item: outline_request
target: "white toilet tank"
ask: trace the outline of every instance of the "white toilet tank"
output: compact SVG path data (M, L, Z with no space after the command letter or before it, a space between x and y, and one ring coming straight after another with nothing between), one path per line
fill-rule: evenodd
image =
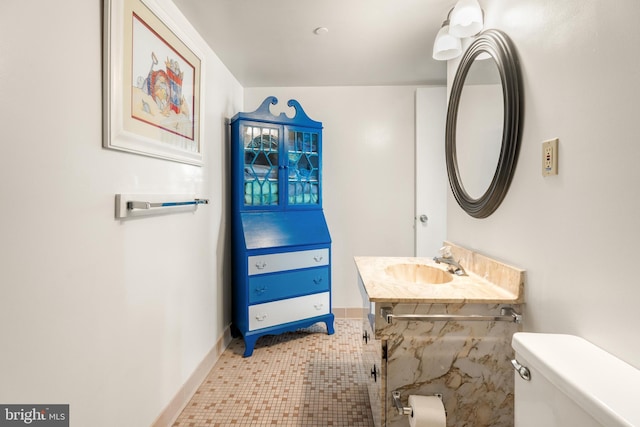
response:
M523 379L519 372L515 372L515 427L640 427L640 371L580 337L560 334L517 333L513 335L512 346L516 354L516 361L529 371L530 380ZM520 371L527 376L522 367Z

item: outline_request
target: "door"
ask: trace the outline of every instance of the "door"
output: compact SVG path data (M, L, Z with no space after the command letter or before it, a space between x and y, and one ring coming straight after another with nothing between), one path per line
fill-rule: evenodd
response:
M415 255L419 257L431 257L436 256L446 237L446 223L448 182L445 157L445 132L447 101L446 96L446 87L439 87L419 88L416 92L416 140L415 157L416 161L415 210Z

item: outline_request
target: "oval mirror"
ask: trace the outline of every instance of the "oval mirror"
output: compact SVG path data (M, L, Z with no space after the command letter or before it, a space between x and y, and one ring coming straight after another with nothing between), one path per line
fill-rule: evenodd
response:
M511 182L519 150L522 119L522 94L519 64L511 41L505 34L497 30L486 30L475 39L463 55L452 85L446 122L446 153L447 171L452 191L459 205L470 215L477 218L487 217L496 210L504 198Z

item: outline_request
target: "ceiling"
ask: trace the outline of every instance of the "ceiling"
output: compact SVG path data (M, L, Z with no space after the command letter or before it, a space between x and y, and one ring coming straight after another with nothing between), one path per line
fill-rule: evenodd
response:
M341 86L364 85L425 85L446 83L446 62L431 59L433 41L454 0L172 0L182 12L243 87ZM316 36L314 29L325 26L329 31Z

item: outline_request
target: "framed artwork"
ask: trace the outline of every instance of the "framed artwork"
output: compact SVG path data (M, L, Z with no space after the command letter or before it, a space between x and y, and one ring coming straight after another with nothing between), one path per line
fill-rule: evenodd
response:
M105 0L104 71L104 124L103 147L196 165L202 165L203 112L201 95L202 91L203 55L185 33L180 30L168 12L162 8L153 0Z

